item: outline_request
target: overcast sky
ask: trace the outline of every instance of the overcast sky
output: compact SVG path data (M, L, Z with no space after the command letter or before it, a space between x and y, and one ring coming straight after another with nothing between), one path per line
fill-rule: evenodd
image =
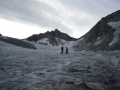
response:
M21 38L26 38L31 35L33 34L37 34L45 32L49 30L50 31L56 29L56 28L63 32L68 34L73 37L78 38L80 37L90 30L101 18L106 16L120 9L120 0L0 0L0 33L6 36L8 36L23 39Z

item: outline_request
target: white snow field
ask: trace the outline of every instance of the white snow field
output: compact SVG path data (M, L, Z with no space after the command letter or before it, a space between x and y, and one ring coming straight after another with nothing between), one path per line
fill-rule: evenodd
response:
M60 47L46 46L47 45L34 44L37 48L37 50L24 48L20 47L0 41L0 90L114 90L110 88L118 87L117 88L119 89L113 89L115 90L119 90L120 86L120 79L119 74L120 76L120 71L119 64L116 66L110 63L109 64L110 58L106 56L109 54L117 55L118 58L120 56L119 51L117 52L103 52L105 53L99 52L95 52L75 51L70 46L69 49L69 54L60 54ZM110 59L114 60L114 58ZM116 62L119 63L120 63L120 62Z

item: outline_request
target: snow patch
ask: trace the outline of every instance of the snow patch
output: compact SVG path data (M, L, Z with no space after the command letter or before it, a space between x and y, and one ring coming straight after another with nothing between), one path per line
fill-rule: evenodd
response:
M58 38L55 39L59 42L58 43L60 47L62 45L63 47L63 45L67 47L72 47L73 46L75 41L68 41Z
M78 39L80 40L75 41L73 46L75 46L79 44L79 42L85 41L84 40L83 36L82 38Z
M51 51L55 51L59 50L60 47L56 46L48 45L44 45L33 42L25 40L23 41L30 43L35 46L37 50L39 50L49 51L53 50Z
M94 43L95 45L96 46L100 44L102 42L101 37L98 37L96 42Z
M106 23L117 30L114 32L114 36L113 40L109 43L109 46L113 46L112 45L120 40L120 21L118 22L112 22Z
M72 47L73 46L75 41L67 41L59 38L55 38L57 41L60 47L61 46ZM36 42L39 44L47 45L48 46L52 46L49 42L48 38L43 38L45 39L42 39Z
M42 44L50 45L49 42L48 38L44 38L42 39L37 41L37 43Z
M120 21L116 22L112 22L106 23L109 25L113 27L114 28L120 27Z

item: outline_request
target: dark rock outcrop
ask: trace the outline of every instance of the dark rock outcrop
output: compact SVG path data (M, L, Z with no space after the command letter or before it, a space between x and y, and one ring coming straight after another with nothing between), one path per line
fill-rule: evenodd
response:
M83 36L81 37L79 42L75 47L75 48L83 50L120 50L120 43L118 42L111 46L109 45L111 41L112 41L114 37L114 33L116 29L109 25L107 24L110 22L116 22L120 21L120 10L118 11L117 11L107 16L102 18L94 27L93 25L93 29L92 27L89 32L88 32Z
M52 46L57 45L58 45L58 40L57 42L56 38L62 39L68 41L74 41L78 39L74 38L73 38L68 35L68 34L60 32L58 29L54 29L56 30L50 32L48 31L44 33L36 34L33 35L27 38L26 40L31 41L37 42L39 40L46 38L48 38L49 42L49 44L54 45Z
M14 38L8 37L6 37L2 36L1 38L0 36L0 40L8 43L13 44L17 46L18 46L31 49L37 49L34 47L35 46L31 44L22 40Z

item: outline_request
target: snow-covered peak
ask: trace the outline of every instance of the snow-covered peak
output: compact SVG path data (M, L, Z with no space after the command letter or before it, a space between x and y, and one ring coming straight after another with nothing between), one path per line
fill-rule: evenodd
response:
M38 41L40 44L41 42L47 44L51 44L51 45L55 46L59 45L56 39L57 38L62 39L66 41L76 41L77 39L72 37L65 33L61 32L57 29L56 28L53 32L53 30L49 32L42 33L34 35L31 36L26 39L26 40L36 42ZM48 40L46 39L47 37L48 39ZM44 38L45 38L45 39L44 40ZM49 40L49 43L48 42Z

